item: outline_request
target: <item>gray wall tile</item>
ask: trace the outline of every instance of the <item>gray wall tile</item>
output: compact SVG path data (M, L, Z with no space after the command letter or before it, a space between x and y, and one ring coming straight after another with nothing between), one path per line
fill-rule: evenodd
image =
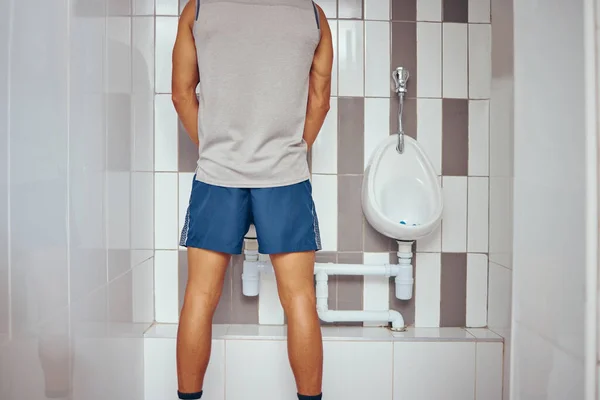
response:
M403 115L402 121L403 125L404 133L412 138L417 139L417 109L416 104L417 102L415 98L405 98L404 102ZM391 130L390 134L396 134L398 130L398 108L399 100L397 96L393 95L390 102L390 126Z
M195 172L197 164L198 158L198 149L190 139L185 129L180 121L178 121L178 172Z
M338 102L338 174L362 174L364 170L364 98L360 97L339 97Z
M392 0L392 20L397 21L416 21L417 0Z
M337 300L336 309L341 310L363 310L363 294L364 280L363 276L336 276L337 286ZM363 252L360 253L338 253L338 263L349 264L363 264ZM356 326L362 326L362 322L340 322L335 325Z
M468 0L443 0L443 22L468 23Z
M410 75L407 88L409 97L413 98L418 96L416 83L417 73L417 47L416 22L391 22L391 59L390 80L391 74L397 67L401 66L408 69Z
M337 261L337 253L335 252L319 251L320 252L316 252L315 261L318 263L336 263Z
M363 219L361 199L362 175L352 175L344 176L338 176L338 251L363 251Z
M441 294L440 327L464 327L466 324L466 292L467 266L466 268L467 257L467 253L442 253L441 258Z
M384 252L391 251L392 249L393 240L381 234L372 227L366 219L364 219L364 252Z
M468 176L468 100L464 99L442 99L443 113L442 131L443 136L442 141L442 174L446 176Z
M363 19L363 0L338 0L338 18L343 19Z
M230 323L247 324L258 324L258 296L252 297L244 296L242 292L242 276L244 256L242 255L233 255L230 267L232 274L232 299L231 301L232 311L230 319Z

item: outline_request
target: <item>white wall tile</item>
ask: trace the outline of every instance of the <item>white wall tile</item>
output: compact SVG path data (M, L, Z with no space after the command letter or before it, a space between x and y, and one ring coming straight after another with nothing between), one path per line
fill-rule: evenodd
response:
M417 21L429 21L442 22L442 0L417 0Z
M106 29L107 37L106 47L107 71L107 80L108 92L112 94L130 93L131 87L131 57L132 55L130 51L123 51L123 46L129 47L131 42L131 19L127 17L112 17L107 19L107 25ZM124 1L120 2L114 2L112 6L110 4L108 12L122 13L129 13L127 2ZM111 7L116 9L110 10Z
M134 92L147 91L151 91L154 86L154 54L155 49L154 34L155 26L153 17L132 17L132 54L133 86Z
M264 325L284 325L284 312L279 298L275 276L275 274L271 271L262 271L260 274L260 293L258 297L258 316L259 324Z
M417 22L417 27L417 91L419 97L442 97L442 23Z
M154 189L155 197L155 249L170 249L174 250L178 248L179 235L178 228L178 177L177 173L157 173L155 176L155 185Z
M510 332L511 322L511 307L512 285L512 270L494 263L490 261L489 266L489 279L488 312L488 326L497 333L502 334L504 330Z
M336 174L338 162L337 156L338 150L338 101L337 97L332 97L330 101L330 108L320 132L313 146L311 151L312 173Z
M132 94L131 102L133 113L133 128L134 132L133 145L133 170L137 171L154 172L154 142L155 138L154 123L154 108L155 110L153 88L151 88L144 93L140 92Z
M176 338L145 338L144 343L144 366L145 400L155 400L174 399L177 395L176 344ZM204 382L204 397L214 400L225 400L225 340L213 340L210 359Z
M337 0L338 18L343 19L362 19L362 6L363 0Z
M156 0L156 15L175 16L179 15L179 0Z
M489 99L491 90L491 24L469 24L469 64L468 68L469 74L469 98L474 99Z
M427 99L419 98L417 101L417 134L418 140L431 162L437 175L441 175L442 153L442 99Z
M386 98L364 98L364 105L364 166L366 167L374 151L381 143L385 139L390 135L390 99Z
M187 213L195 173L179 173L179 178L178 197L179 201L178 214L178 233L181 233L185 222L185 218ZM180 249L184 249L184 247L180 246Z
M490 124L489 117L489 100L469 100L469 148L468 171L468 176L489 176L489 128Z
M513 244L513 176L496 176L490 178L490 202L489 211L490 215L489 222L490 227L489 234L489 256L491 261L511 269L513 260L512 252Z
M154 173L150 172L134 172L132 175L132 180L131 195L132 199L131 218L131 245L132 249L139 249L152 250L154 247Z
M488 287L488 260L486 254L467 253L467 280L466 311L466 327L483 327L487 326L487 309Z
M312 178L313 196L318 217L322 244L322 250L327 251L337 251L338 243L337 244L338 209L337 176L333 175L323 175L313 174Z
M442 252L465 252L467 248L467 177L443 176L443 188L444 205L442 225Z
M442 225L441 223L430 235L424 238L417 241L416 246L417 252L441 252ZM442 177L438 175L438 184L442 187Z
M363 293L363 309L372 311L389 310L389 292L390 278L383 276L364 276ZM389 253L385 252L386 253L363 253L363 260L365 264L383 265L389 263ZM365 322L363 326L381 326L387 323L383 321L377 322Z
M133 167L135 171L154 171L154 165L154 77L154 17L134 17L132 24L132 70L133 86L132 101L134 140L134 158Z
M498 342L494 343L479 342L476 346L476 400L502 400L503 363L503 344Z
M315 0L315 1L322 9L327 18L337 18L337 0Z
M418 293L415 297L415 327L439 327L440 323L441 280L441 253L416 253L416 260L415 293Z
M364 16L365 20L381 20L386 21L390 20L390 10L391 12L390 0L365 0L364 5Z
M119 172L109 171L106 175L106 181L107 203L106 208L107 230L107 244L109 249L129 249L131 245L131 201L130 196L131 178L129 172Z
M225 359L225 374L227 378L225 382L225 388L228 400L267 399L283 399L296 395L296 386L288 361L286 340L255 340L251 341L237 340L227 340L226 344Z
M473 252L485 253L488 251L489 203L489 178L485 177L468 177L468 187L467 240L467 252Z
M329 399L346 399L350 400L375 399L391 399L393 376L392 372L393 364L393 342L366 342L336 341L326 341L324 345L323 392ZM368 384L351 384L351 382L368 382Z
M441 252L441 236L442 228L441 223L436 230L432 232L429 236L419 240L417 240L416 245L417 252Z
M490 23L491 13L491 7L490 0L468 0L468 13L469 23Z
M172 52L177 32L178 21L178 17L156 17L156 41L155 56L156 80L155 87L157 93L171 93L172 60Z
M331 83L331 96L338 96L339 66L339 54L338 50L339 46L338 37L338 20L328 20L332 36L333 54L332 74Z
M443 23L443 98L468 98L468 57L467 24Z
M454 400L474 400L476 343L470 342L394 342L394 400L431 400L435 399Z
M178 169L178 135L177 114L171 99L171 96L167 94L156 95L155 100L155 170L163 172L176 172Z
M365 21L365 96L378 97L390 97L391 92L390 75L390 23L378 21Z
M364 46L363 21L339 20L338 25L339 44L338 51L339 72L338 91L339 96L364 96Z
M172 250L157 250L155 253L155 269L154 274L155 290L155 313L156 321L160 323L178 323L179 304L178 287L178 251Z
M132 268L132 289L131 293L132 299L132 322L137 323L151 323L155 321L154 292L154 258L151 258Z
M133 0L132 7L132 11L134 16L153 16L155 13L155 0Z

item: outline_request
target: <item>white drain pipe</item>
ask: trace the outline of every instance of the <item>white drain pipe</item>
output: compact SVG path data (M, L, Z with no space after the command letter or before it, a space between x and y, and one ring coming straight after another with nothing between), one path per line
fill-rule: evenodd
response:
M316 286L317 308L320 319L326 322L364 322L387 321L392 323L392 330L405 330L405 324L402 316L398 311L390 310L375 311L361 310L328 310L328 273L324 271L327 267L327 264L316 273ZM366 275L384 275L372 273ZM387 269L386 266L382 267Z
M404 319L398 311L392 310L371 311L367 310L328 310L328 277L335 275L351 275L395 277L395 296L402 301L412 299L414 283L412 261L412 242L398 242L399 247L398 256L399 263L379 265L321 263L315 263L317 307L320 319L326 322L360 322L387 321L391 323L393 330L405 330ZM255 240L247 240L244 252L245 256L242 275L243 287L243 295L248 296L257 296L260 291L260 270L273 269L270 261L260 261Z

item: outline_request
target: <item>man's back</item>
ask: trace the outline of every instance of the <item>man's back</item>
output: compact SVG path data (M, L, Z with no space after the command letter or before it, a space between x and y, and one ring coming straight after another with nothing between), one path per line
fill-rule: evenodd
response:
M230 187L272 187L294 184L310 178L306 158L307 146L303 139L311 65L320 37L318 13L311 0L200 0L193 29L196 46L200 81L199 118L199 137L200 144L197 179L206 183Z

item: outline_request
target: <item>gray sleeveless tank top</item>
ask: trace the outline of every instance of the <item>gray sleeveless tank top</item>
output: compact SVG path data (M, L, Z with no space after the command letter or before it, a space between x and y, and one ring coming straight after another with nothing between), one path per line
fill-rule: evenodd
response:
M316 47L320 40L319 14L311 0L197 0L194 32L199 70L199 158L196 173L196 180L219 186L244 188L274 187L294 184L308 179L307 146L303 139L303 134L307 104L310 70Z

